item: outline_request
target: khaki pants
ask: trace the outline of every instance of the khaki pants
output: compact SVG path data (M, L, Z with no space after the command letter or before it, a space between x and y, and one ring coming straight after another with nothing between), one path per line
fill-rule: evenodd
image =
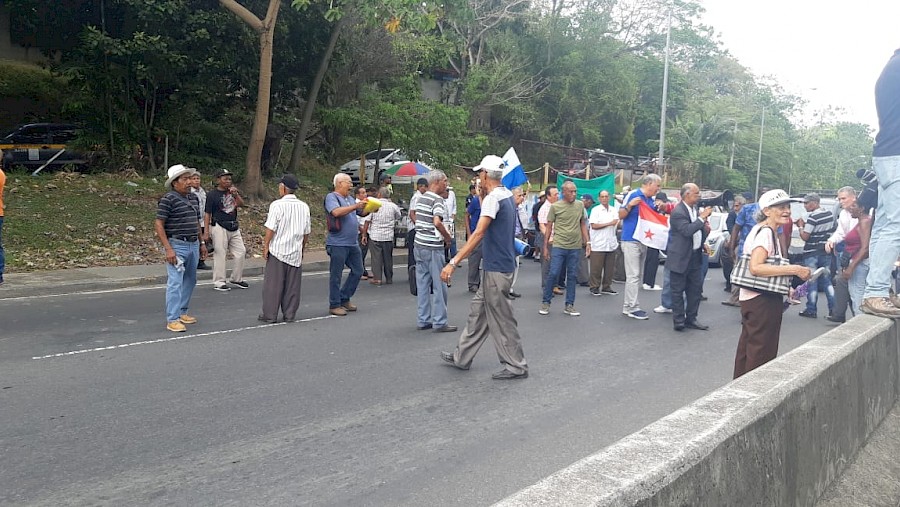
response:
M210 232L214 247L213 258L214 262L213 271L213 282L216 287L220 287L226 285L226 259L229 252L234 256L234 262L230 280L233 282L238 282L242 281L243 264L246 251L239 228L237 231L228 231L219 225L215 225L211 227Z
M616 263L616 251L607 252L597 251L590 252L590 288L595 289L610 290Z

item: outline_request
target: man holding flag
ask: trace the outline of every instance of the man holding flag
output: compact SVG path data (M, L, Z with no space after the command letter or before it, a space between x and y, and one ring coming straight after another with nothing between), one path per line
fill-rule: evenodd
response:
M639 307L638 296L646 252L647 242L655 248L666 249L668 226L666 218L652 211L653 198L658 192L662 180L658 174L648 174L642 180L642 187L628 194L624 201L625 205L619 209L619 216L622 221L621 245L625 267L626 277L623 306L623 315L639 320L648 320L648 314Z

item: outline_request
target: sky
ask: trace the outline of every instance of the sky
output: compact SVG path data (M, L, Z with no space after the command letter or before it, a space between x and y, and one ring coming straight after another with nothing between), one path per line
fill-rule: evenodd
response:
M811 125L819 117L818 112L831 105L846 110L835 119L870 124L873 134L877 129L877 117L874 105L874 85L884 66L900 44L900 0L860 0L853 2L810 0L699 0L706 10L702 21L714 28L724 46L742 64L758 76L771 76L788 92L802 97L810 103L801 121Z

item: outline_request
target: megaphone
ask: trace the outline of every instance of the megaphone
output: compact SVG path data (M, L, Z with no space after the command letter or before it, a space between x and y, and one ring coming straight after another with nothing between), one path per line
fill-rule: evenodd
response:
M706 190L702 191L698 205L701 207L706 207L719 206L726 212L732 208L734 201L734 193L727 189L721 192Z

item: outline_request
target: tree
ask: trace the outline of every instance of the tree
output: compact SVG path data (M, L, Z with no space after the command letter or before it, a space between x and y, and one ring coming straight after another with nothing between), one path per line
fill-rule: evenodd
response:
M219 0L224 7L232 12L251 27L259 35L260 55L256 109L247 152L245 177L243 183L244 190L249 196L262 196L261 157L268 123L272 73L272 64L274 32L281 0L270 0L265 18L261 19L234 0Z

